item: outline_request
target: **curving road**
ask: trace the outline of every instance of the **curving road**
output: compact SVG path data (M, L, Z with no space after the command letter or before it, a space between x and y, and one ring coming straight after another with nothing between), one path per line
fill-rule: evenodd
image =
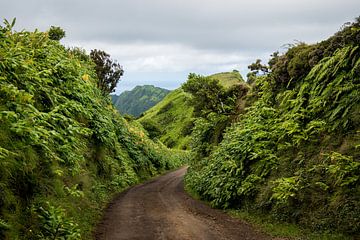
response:
M102 221L98 226L95 238L99 240L136 239L158 239L181 240L185 239L194 240L230 239L232 240L239 239L244 240L271 239L271 238L255 230L249 225L236 219L230 217L219 210L213 209L199 201L193 199L184 192L183 185L183 177L186 171L185 167L132 188L118 196L109 206L105 213Z

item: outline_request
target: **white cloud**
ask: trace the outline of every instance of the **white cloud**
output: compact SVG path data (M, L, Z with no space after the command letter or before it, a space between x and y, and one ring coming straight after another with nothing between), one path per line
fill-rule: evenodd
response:
M324 39L337 31L343 23L354 20L359 14L360 0L203 0L60 0L34 0L30 1L18 0L0 0L0 16L10 19L17 16L17 29L35 29L46 30L52 25L58 25L65 29L67 35L64 42L73 46L84 46L87 50L96 48L104 50L125 67L124 84L127 80L127 89L133 84L152 81L157 84L162 83L166 86L173 87L180 84L179 78L185 76L190 72L206 74L222 71L230 71L235 68L240 70L243 75L247 73L247 66L257 58L267 59L271 52L278 50L283 45L298 40L308 42L316 42ZM168 84L171 80L175 84Z
M250 56L239 52L213 51L198 49L192 47L179 44L157 44L138 42L125 44L121 43L117 44L112 43L94 42L67 42L66 44L70 46L81 46L88 51L95 48L104 50L110 54L112 58L118 60L119 63L123 65L125 71L138 72L176 72L205 71L211 69L214 71L227 71L241 67L239 66L255 59L255 56Z

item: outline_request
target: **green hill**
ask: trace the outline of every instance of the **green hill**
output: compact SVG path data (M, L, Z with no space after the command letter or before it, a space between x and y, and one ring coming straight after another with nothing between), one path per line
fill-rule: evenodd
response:
M155 105L163 99L170 91L166 89L155 87L152 85L146 85L142 86L137 86L130 91L125 91L118 95L112 95L112 101L115 107L123 114L129 114L137 117L147 110Z
M244 80L238 71L234 70L233 72L225 72L213 74L209 76L210 78L219 80L221 85L227 88L231 87L235 85L238 85L244 82Z
M193 109L189 103L189 94L186 93L180 88L169 93L164 99L144 113L144 115L138 120L149 133L151 138L157 137L167 146L172 148L187 149L189 146L190 137L189 136L193 123L193 116L192 118Z
M250 74L253 83L244 100L249 100L250 105L238 117L237 121L226 129L223 140L217 147L206 153L206 158L194 158L185 180L187 187L203 199L220 208L231 208L262 216L273 221L283 221L297 224L302 228L307 228L309 232L321 232L326 236L322 239L330 239L326 233L341 233L341 237L335 239L356 239L360 234L360 117L360 17L357 22L345 26L333 36L326 40L312 45L301 43L294 45L282 54L274 53L263 74L257 74L264 66ZM195 128L206 136L213 134L209 126L213 120L223 117L222 113L214 111L205 115L206 121L196 123ZM207 146L209 140L202 137L193 150L196 154Z
M191 94L183 92L182 87L178 89L173 91L169 94L161 101L153 107L144 113L142 117L138 120L150 134L150 137L158 137L163 143L172 148L183 149L190 149L190 134L191 134L195 119L193 115L194 108L191 103ZM217 73L219 74L210 75L209 78L218 80L223 87L227 88L244 83L244 81L238 71L232 71L234 72Z
M111 103L110 98L102 93L97 87L97 79L91 59L84 51L77 48L67 49L57 41L49 39L48 32L13 32L11 24L5 22L5 26L0 26L0 213L0 239L90 239L93 225L98 221L104 206L115 193L161 172L179 165L182 152L169 150L161 144L149 140L138 125L125 121Z

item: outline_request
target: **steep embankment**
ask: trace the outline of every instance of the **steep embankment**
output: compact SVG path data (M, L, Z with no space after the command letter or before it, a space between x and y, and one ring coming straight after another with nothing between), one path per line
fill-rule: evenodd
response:
M238 208L269 215L275 219L297 223L314 231L335 231L358 236L360 232L360 148L360 114L360 21L355 23L347 26L327 40L314 45L298 44L292 47L284 55L274 54L269 63L270 73L256 79L252 89L249 93L255 101L240 118L238 122L227 129L224 138L219 147L215 148L207 159L197 159L191 165L190 171L186 178L186 185L214 206L225 208Z
M135 117L139 117L141 114L155 105L163 99L170 92L169 90L153 86L154 85L145 85L143 86L137 86L133 89L131 91L127 91L123 92L119 95L112 95L112 101L114 105L119 111L120 113L125 114L129 114Z
M190 103L191 95L185 92L180 88L173 91L169 94L161 101L156 105L144 113L144 115L138 120L148 132L151 138L158 138L168 147L180 149L190 149L190 137L194 124L195 119L193 115L194 109L193 105ZM244 81L238 71L234 71L232 72L227 72L210 75L209 78L217 79L222 86L227 89L231 87L242 83Z
M12 32L10 23L0 28L0 186L0 239L90 239L91 227L97 220L103 204L108 201L112 194L140 181L179 164L181 152L170 152L167 148L148 139L141 130L125 121L113 107L108 96L105 97L97 87L93 65L88 55L80 49L67 49L58 42L49 39L48 33L38 32Z

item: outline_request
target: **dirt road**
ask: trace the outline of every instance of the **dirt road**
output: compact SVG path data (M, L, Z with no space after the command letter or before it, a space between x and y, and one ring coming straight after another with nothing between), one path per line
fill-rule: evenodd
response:
M184 192L182 180L187 168L182 168L140 185L136 186L123 193L111 203L106 211L103 220L99 225L96 233L95 238L99 240L105 239L109 240L126 239L167 239L171 240L190 239L188 240L237 239L245 240L254 239L270 239L270 237L257 232L249 225L240 221L230 217L219 210L215 210L200 202L191 198Z

